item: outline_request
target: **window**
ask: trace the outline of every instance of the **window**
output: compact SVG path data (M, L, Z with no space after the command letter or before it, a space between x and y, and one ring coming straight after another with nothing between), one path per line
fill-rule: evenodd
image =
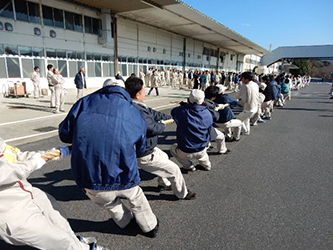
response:
M108 63L103 63L102 65L103 77L107 77L111 76L110 73L109 69L110 70Z
M4 28L3 24L4 23L0 22L0 30L3 30Z
M69 30L74 30L74 13L69 12L65 11L65 28Z
M5 54L10 55L18 55L18 48L15 46L5 45Z
M47 49L46 51L46 55L47 57L51 57L56 58L56 50L51 49Z
M44 52L43 48L32 48L32 54L33 56L37 56L41 57L44 56Z
M109 72L110 76L114 76L115 75L114 68L114 63L110 63L109 65L109 69L110 71Z
M78 70L77 69L77 62L75 61L70 61L68 62L69 68L69 77L75 77L76 74Z
M93 34L97 35L101 35L102 31L101 30L101 21L100 19L92 18L92 24L93 30Z
M67 66L67 61L65 60L58 60L58 66L60 73L63 77L68 77Z
M234 56L234 55L231 54L230 56L230 60L233 60Z
M32 56L32 48L30 47L19 47L19 51L21 56Z
M86 60L94 60L94 54L92 53L86 53Z
M47 64L51 64L55 67L57 68L58 67L57 60L47 60Z
M55 27L62 28L64 28L64 14L63 10L58 9L54 8L53 9L54 17L54 21Z
M94 54L94 60L99 61L101 60L101 55L99 54Z
M76 14L74 14L74 27L75 31L81 32L83 31L82 20L82 15Z
M99 62L95 62L95 77L101 77L101 63Z
M122 64L121 67L121 72L123 76L127 76L128 75L127 72L127 65L126 64Z
M40 75L41 77L45 77L46 73L45 63L44 59L33 59L33 63L34 65L32 66L38 66L40 69Z
M102 61L111 61L111 57L108 55L102 55Z
M14 3L15 3L16 19L20 21L23 21L28 22L28 13L27 2L24 0L15 0Z
M128 64L127 70L128 68L128 72L129 76L131 74L136 72L133 72L133 65L132 64Z
M0 3L0 15L1 17L12 18L12 19L14 18L14 14L13 9L12 0L1 0Z
M88 70L87 68L88 73L87 71L89 77L95 77L95 67L94 62L87 62Z
M76 58L79 59L83 59L84 57L84 53L82 52L76 52Z
M76 59L76 52L74 51L67 51L67 58L72 59Z
M31 59L22 59L22 66L23 78L30 78L30 76L33 71L33 60Z
M54 26L53 13L52 8L47 6L44 6L43 4L42 8L43 14L43 19L44 25L48 26L52 26L52 27Z
M11 23L6 22L5 25L5 30L8 31L13 31L13 27Z
M20 72L19 58L13 58L7 57L6 60L7 60L7 64L8 76L10 78L19 78L21 77Z
M5 58L0 58L0 78L7 78L6 69Z
M41 34L41 30L39 28L35 27L34 30L34 34L38 36L42 35Z
M92 34L92 18L90 17L84 16L85 32L85 33L89 33Z
M4 54L5 53L4 48L4 46L0 44L0 55Z
M40 13L39 4L34 3L30 2L28 2L29 21L29 22L34 23L40 24L41 22Z
M208 57L210 53L210 49L205 47L203 49L203 55L208 55Z
M60 58L66 58L66 51L61 50L57 50L57 57Z

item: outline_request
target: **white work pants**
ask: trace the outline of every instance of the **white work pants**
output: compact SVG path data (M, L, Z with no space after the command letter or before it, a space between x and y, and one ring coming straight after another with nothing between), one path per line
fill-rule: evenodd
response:
M234 138L239 141L241 132L242 125L242 121L241 121L237 119L233 119L225 123L220 123L219 126L224 129L226 134L228 137L229 138Z
M56 86L54 87L55 93L55 103L56 111L63 110L64 110L65 97L63 87L61 86Z
M159 149L160 148L155 147L153 153L143 157L138 158L138 166L142 169L148 172L158 176L158 185L165 186L171 186L174 193L179 199L185 198L188 192L183 176L178 165L171 161L166 153Z
M55 93L54 86L49 86L49 89L51 93L50 100L50 104L51 108L54 108L55 106Z
M87 196L95 203L99 206L107 210L110 214L112 218L119 227L122 228L126 227L134 216L136 221L144 233L148 232L152 230L156 227L157 223L157 219L152 211L150 206L142 190L139 186L132 187L134 188L123 190L106 191L98 190L93 190L85 189ZM129 203L129 208L123 204L122 199L126 199Z
M83 97L83 89L77 89L77 100Z
M217 134L217 136L215 140L217 144L217 152L221 153L225 153L227 150L225 142L225 136L222 132L215 128L213 128Z
M211 167L211 163L209 159L209 157L207 153L207 148L199 152L192 153L188 153L184 152L178 148L177 144L173 144L170 150L171 150L171 153L177 160L179 162L183 165L184 168L188 168L192 166L193 164L191 160L195 159L198 160L199 164L204 167Z
M243 127L243 131L246 133L250 133L250 118L252 118L252 117L256 112L256 110L251 110L253 111L248 110L244 110L244 111L237 115L237 119L241 120L243 122L242 127Z

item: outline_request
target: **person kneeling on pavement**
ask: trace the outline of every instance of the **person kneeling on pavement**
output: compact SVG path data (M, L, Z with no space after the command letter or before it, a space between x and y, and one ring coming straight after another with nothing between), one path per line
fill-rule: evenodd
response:
M78 100L74 105L65 119L59 126L59 137L63 142L72 144L72 153L71 164L73 177L78 185L94 203L107 210L117 225L121 228L125 228L134 218L147 237L156 237L159 226L158 220L152 211L147 199L139 185L140 179L137 161L136 157L141 157L145 151L146 139L146 124L141 114L132 104L132 100L121 80L105 81L103 88Z
M170 112L177 125L176 135L177 133L177 143L171 147L171 153L183 166L187 171L195 171L196 169L191 160L192 159L197 159L200 165L207 171L211 170L211 163L207 151L208 145L210 141L210 132L213 122L212 116L208 110L204 105L204 92L197 89L192 90L188 99L188 103L182 102L180 106L175 108Z
M209 86L205 91L205 95L204 104L208 109L212 116L213 120L213 122L217 122L218 121L220 116L218 111L219 105L213 101L215 100L215 99L218 94L219 88L215 86ZM230 152L230 150L226 148L225 139L225 135L220 131L214 127L212 125L210 132L210 137L211 141L215 140L217 144L217 152L220 154L226 154Z
M158 135L163 133L166 126L164 120L171 119L171 116L165 114L154 110L148 107L144 104L145 94L145 89L143 82L140 78L135 77L133 78L128 78L125 83L126 89L133 99L133 105L140 111L146 122L147 128L147 138L146 149L142 156L138 158L138 166L142 169L158 176L158 187L160 191L164 189L168 190L172 189L178 199L183 199L190 200L196 197L196 193L189 191L186 186L185 181L178 165L171 161L166 153L157 147L158 139Z
M0 238L11 245L20 246L25 245L40 249L59 250L102 250L103 248L96 245L96 240L93 238L84 238L80 236L77 237L72 230L67 220L64 212L54 198L54 197L31 185L27 180L28 176L33 172L41 168L46 162L42 157L42 152L22 152L18 149L7 145L1 137L0 140L0 207ZM61 148L60 160L66 157L70 151L67 147Z

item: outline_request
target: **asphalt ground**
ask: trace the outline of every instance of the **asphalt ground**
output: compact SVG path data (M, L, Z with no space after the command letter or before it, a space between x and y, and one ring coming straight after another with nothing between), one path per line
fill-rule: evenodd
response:
M198 194L197 200L188 201L176 201L171 192L158 193L156 189L157 182L154 176L141 172L142 181L140 185L143 189L160 223L159 237L152 239L142 236L139 229L135 226L120 230L110 218L107 212L94 205L81 191L72 179L70 171L69 159L59 162L51 162L30 176L29 181L35 186L53 195L68 214L70 224L75 232L84 236L95 236L100 244L111 249L256 249L328 249L333 249L333 167L332 162L333 132L333 100L328 99L329 85L312 83L306 90L294 91L292 99L285 107L274 109L272 121L251 128L251 136L242 136L239 142L227 143L227 147L231 149L231 153L223 156L214 154L214 148L210 153L212 168L210 172L197 170L193 173L184 173L187 186ZM21 150L45 150L61 143L56 135L50 138L20 145ZM175 141L175 125L169 125L164 133L160 136L159 147L169 153L169 148ZM25 247L12 247L0 241L0 249L32 249Z

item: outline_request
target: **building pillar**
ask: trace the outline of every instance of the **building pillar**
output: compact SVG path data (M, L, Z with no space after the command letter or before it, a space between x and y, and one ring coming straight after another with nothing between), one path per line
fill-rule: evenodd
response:
M185 78L185 73L186 67L185 69L186 65L186 54L187 56L186 49L186 38L183 38L183 78Z
M220 48L218 48L217 51L217 60L216 67L216 71L219 71L219 67L220 53Z
M119 70L118 55L118 42L117 25L117 19L114 15L113 17L113 21L112 24L113 22L114 38L114 62L115 76Z

